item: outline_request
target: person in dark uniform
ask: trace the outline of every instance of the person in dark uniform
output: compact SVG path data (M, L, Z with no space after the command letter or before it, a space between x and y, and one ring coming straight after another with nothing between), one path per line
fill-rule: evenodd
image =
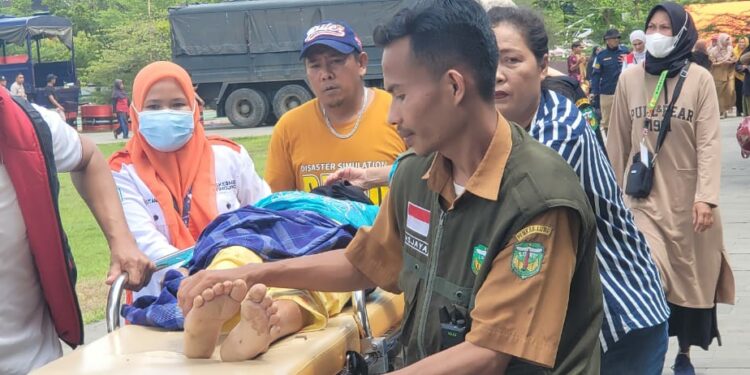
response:
M524 129L506 120L494 108L494 84L499 54L487 14L475 0L430 0L399 12L386 24L375 29L374 39L384 50L382 61L385 87L393 96L388 121L394 123L413 152L402 157L373 227L360 230L346 249L265 264L252 264L233 269L199 272L182 281L177 297L185 314L202 293L224 281L240 279L249 284L262 283L279 287L345 291L380 287L392 292L403 292L406 303L401 333L406 367L397 374L467 373L472 374L598 374L601 357L598 337L602 320L602 292L596 259L595 218L577 176L557 153L533 139Z
M616 29L609 29L604 36L606 47L596 56L591 77L591 86L590 91L592 100L601 110L601 118L600 125L605 137L607 132L615 90L622 68L623 59L629 52L625 47L620 45L620 32Z
M57 78L56 74L47 74L47 83L42 93L42 97L38 97L38 103L44 107L56 111L65 121L65 112L63 106L59 102L58 97L56 93L55 86Z

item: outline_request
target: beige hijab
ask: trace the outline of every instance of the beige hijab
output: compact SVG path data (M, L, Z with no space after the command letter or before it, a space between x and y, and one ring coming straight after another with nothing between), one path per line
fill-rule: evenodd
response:
M733 58L733 51L731 43L731 38L727 33L722 33L718 35L717 45L713 47L709 50L709 55L713 63L722 63L731 62Z

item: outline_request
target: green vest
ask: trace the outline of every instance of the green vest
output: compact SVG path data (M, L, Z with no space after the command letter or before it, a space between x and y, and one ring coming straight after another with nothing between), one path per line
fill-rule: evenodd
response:
M390 198L395 209L398 230L403 242L403 264L399 279L399 287L404 293L406 303L401 342L404 346L404 359L406 366L441 350L441 328L439 311L443 306L461 311L467 319L474 305L474 298L490 270L494 258L528 222L538 215L554 207L568 207L579 213L581 228L567 312L554 371L514 359L508 367L508 373L541 374L598 374L600 354L598 337L602 316L602 294L595 252L596 237L595 218L577 176L558 154L534 140L521 127L511 124L512 149L504 171L497 201L489 201L465 192L448 212L441 207L439 193L429 190L426 180L420 179L430 168L434 155L423 157L408 155L401 159L392 184ZM476 247L487 250L483 262L475 254Z

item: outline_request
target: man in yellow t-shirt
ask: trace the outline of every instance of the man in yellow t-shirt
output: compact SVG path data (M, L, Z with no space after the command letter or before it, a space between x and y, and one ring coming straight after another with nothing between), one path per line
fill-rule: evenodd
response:
M388 123L387 118L392 96L383 90L365 87L363 77L366 72L368 58L359 39L351 28L343 22L325 21L309 29L302 47L301 56L304 61L308 82L316 98L288 112L280 119L275 127L269 147L265 178L274 192L292 190L309 191L324 184L329 175L340 169L350 167L366 168L391 165L397 156L407 148L394 126ZM379 204L387 191L387 186L372 187L366 192L374 203Z

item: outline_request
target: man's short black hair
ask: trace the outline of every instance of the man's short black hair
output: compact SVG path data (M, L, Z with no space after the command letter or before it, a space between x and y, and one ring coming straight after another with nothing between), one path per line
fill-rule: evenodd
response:
M376 44L385 47L395 41L405 37L410 37L411 50L416 60L438 77L448 70L460 66L469 68L477 84L480 96L488 102L493 101L495 78L499 54L495 38L485 11L475 0L426 0L411 8L402 9L387 23L376 28L373 36Z
M577 48L582 46L581 42L577 41L576 41L572 43L571 48L572 49Z

